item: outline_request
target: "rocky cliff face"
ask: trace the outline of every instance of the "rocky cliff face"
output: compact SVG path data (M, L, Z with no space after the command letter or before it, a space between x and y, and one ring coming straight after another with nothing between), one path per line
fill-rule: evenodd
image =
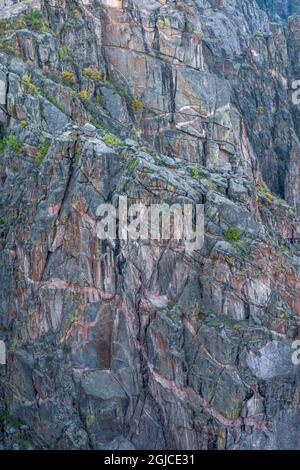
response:
M291 102L292 80L299 78L300 16L285 17L298 10L297 2L277 1L277 23L272 23L254 0L125 0L0 1L0 120L1 124L0 159L1 228L0 265L0 338L7 346L7 364L0 367L0 444L3 448L98 449L277 449L300 448L299 404L299 367L292 363L292 342L300 336L300 258L297 246L286 241L297 237L296 208L300 201L300 109ZM126 194L131 201L205 204L205 247L189 256L171 243L102 241L96 237L97 206Z
M281 18L286 19L290 16L294 14L300 14L300 7L299 3L293 0L257 0L258 5L267 12L268 16L272 19L276 19L277 20Z

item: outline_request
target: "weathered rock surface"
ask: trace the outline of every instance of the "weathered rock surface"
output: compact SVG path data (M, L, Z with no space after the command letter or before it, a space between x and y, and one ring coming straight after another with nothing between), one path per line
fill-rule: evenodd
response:
M0 337L7 345L7 366L0 366L0 441L3 448L82 449L300 449L299 394L299 367L292 363L292 342L300 336L300 257L298 248L285 242L297 236L296 209L300 202L300 109L291 102L291 81L299 78L300 16L288 14L299 13L296 2L278 1L271 12L267 1L259 3L270 15L259 9L255 0L203 0L183 1L129 0L43 1L0 1L0 118L1 130L0 161L0 281ZM170 243L101 241L96 236L97 207L126 194L133 201L205 204L205 245L190 256ZM230 237L231 228L238 228L236 237Z

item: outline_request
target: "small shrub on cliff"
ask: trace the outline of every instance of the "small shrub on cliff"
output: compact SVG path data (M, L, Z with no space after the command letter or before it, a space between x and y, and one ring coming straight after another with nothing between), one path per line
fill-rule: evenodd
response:
M31 94L39 94L39 90L32 82L30 77L26 72L23 76L21 81L24 86L26 91Z
M74 85L75 83L75 77L74 73L70 72L71 71L64 70L62 73L62 79L64 83L65 84L69 86Z
M216 189L215 185L212 181L208 181L206 185L207 192L208 191L212 191Z
M52 103L56 108L63 112L63 110L59 103L57 102L56 98L49 94L48 93L45 97L48 101Z
M264 184L259 186L258 189L263 195L264 197L270 201L273 201L274 197L271 191L265 183Z
M49 149L49 145L47 141L43 139L39 145L38 150L36 156L36 161L39 163L41 163L44 159L47 154Z
M2 19L4 20L0 20L0 34L1 36L5 36L10 31L11 27L10 22L8 20Z
M194 31L193 25L186 23L184 32L187 33L192 34Z
M9 153L18 153L22 150L22 145L18 137L15 136L11 134L10 135L2 137L0 141L0 153L2 154L6 151Z
M28 124L26 120L21 120L20 122L20 126L23 130L26 126L27 127Z
M64 60L68 54L68 49L66 45L62 45L61 47L60 45L59 52L59 56L61 60Z
M143 105L142 101L136 98L134 99L133 99L131 103L131 107L134 113L136 113L140 111L143 107Z
M10 41L11 40L0 40L0 51L5 53L9 55L16 55L16 50L12 45Z
M104 77L103 72L102 72L99 70L87 67L89 68L83 68L83 74L85 77L95 81L96 80L103 80Z
M15 21L13 24L13 28L16 30L22 29L26 27L26 20L23 14L21 14Z
M103 141L108 145L111 145L120 146L124 145L124 142L122 140L115 136L111 134L107 133L105 133L102 137Z
M258 114L264 114L265 112L265 108L263 106L259 106L256 111L257 111Z
M7 141L6 138L7 140L6 136L3 136L0 140L0 154L3 154L6 148L6 143Z
M28 450L30 447L30 442L24 439L21 439L20 444L21 451L22 450Z
M32 10L26 14L25 19L27 27L33 30L40 32L44 32L46 29L47 25L45 21L43 19L42 14L39 10L35 9Z
M128 165L128 168L132 170L135 170L138 164L136 160L132 160Z
M20 428L23 423L22 422L19 418L14 417L9 414L7 403L5 400L2 400L1 406L0 421L0 431L3 432L6 428L7 427L12 427L17 429Z
M22 147L22 145L18 137L14 136L15 135L10 134L7 139L8 139L8 146L14 151L18 153L21 151Z
M229 227L224 233L224 239L229 242L236 242L240 240L242 235L242 233L239 227Z
M192 178L196 181L198 181L201 175L201 172L199 168L195 167L191 168L190 169L190 173Z
M84 89L79 92L79 96L82 101L87 101L89 97L89 95L88 90Z
M74 17L78 17L82 14L81 13L79 9L80 8L74 7L72 9L72 13Z
M170 22L169 18L165 17L161 17L159 18L158 18L157 22L158 26L163 27L170 27Z

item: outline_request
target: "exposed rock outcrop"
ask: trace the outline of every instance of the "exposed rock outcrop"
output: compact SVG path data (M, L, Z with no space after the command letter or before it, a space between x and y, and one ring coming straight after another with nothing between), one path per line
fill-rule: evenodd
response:
M46 0L19 2L0 1L0 94L1 141L0 146L1 247L0 254L0 339L5 341L8 353L6 366L0 366L0 444L3 448L100 449L300 449L299 402L299 367L292 363L292 342L299 337L300 297L300 257L298 247L287 242L297 237L296 208L300 201L300 175L299 108L291 102L292 81L299 78L300 16L285 17L298 12L296 2L279 2L275 13L283 17L274 24L254 0L211 0L175 1L137 0L65 1ZM101 203L116 203L118 196L126 194L131 201L205 204L205 242L203 248L188 255L171 243L100 241L96 236L97 208Z

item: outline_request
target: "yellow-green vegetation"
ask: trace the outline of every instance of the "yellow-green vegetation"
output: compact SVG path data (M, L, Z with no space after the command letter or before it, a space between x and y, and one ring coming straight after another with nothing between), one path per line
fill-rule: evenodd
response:
M7 34L11 28L10 22L8 20L4 19L2 20L0 20L0 35L3 36Z
M103 72L100 71L100 70L88 67L83 69L83 75L87 78L88 78L92 80L103 80L104 77Z
M26 126L27 127L28 124L26 120L21 120L20 122L20 126L23 130Z
M137 162L136 160L132 160L128 165L128 168L132 170L134 170L137 166Z
M16 49L14 48L9 40L0 40L0 50L9 55L16 55Z
M212 181L208 181L206 185L206 189L209 191L213 190L215 189L215 185Z
M8 405L7 401L3 398L1 405L0 421L0 430L2 433L5 429L5 428L9 426L17 429L18 428L23 424L22 421L17 418L11 416L8 409Z
M113 135L109 133L106 133L102 135L102 138L103 140L107 145L120 146L124 145L124 143L121 139L116 136Z
M242 235L242 232L240 228L238 227L229 227L224 233L224 239L229 242L236 242L240 240Z
M159 19L158 17L157 23L159 26L164 27L169 27L170 25L170 20L166 17L160 17Z
M82 101L87 101L89 97L89 95L88 90L84 89L79 92L79 96Z
M26 439L21 439L20 444L21 451L22 450L28 450L30 447L30 445L29 441L25 440Z
M274 197L272 193L266 184L264 182L264 184L258 187L259 191L270 201L273 201Z
M68 320L68 322L69 326L70 326L75 323L79 320L79 315L76 309L71 313L71 314Z
M49 149L49 145L47 141L45 139L41 141L39 145L36 157L36 161L39 163L41 163L44 159L47 154Z
M46 28L47 28L47 24L43 19L41 11L37 9L33 9L25 15L25 21L28 28L38 32L45 32Z
M11 218L14 222L15 221L18 219L18 211L16 210L12 210L11 214Z
M71 72L67 70L64 70L62 73L62 80L66 85L70 86L75 84L75 77L74 73Z
M232 408L234 409L229 409L224 412L226 413L224 413L227 418L231 420L234 420L238 418L240 413L240 410L236 408Z
M133 99L131 103L131 107L134 113L136 113L140 111L143 107L143 102L140 100L136 98L134 99Z
M264 106L258 106L257 110L256 110L258 114L264 114L265 113L265 109Z
M18 137L15 136L11 134L8 137L8 144L10 148L14 151L18 153L21 151L22 147L22 145Z
M13 25L14 29L17 30L25 28L27 26L26 24L26 20L23 14L21 14L15 21Z
M185 28L185 33L187 33L192 34L194 31L193 26L190 24L186 23Z
M22 149L22 145L18 137L13 135L14 134L10 134L10 135L2 137L2 139L0 139L0 154L3 154L6 150L10 153L15 152L15 153L19 153Z
M29 12L25 14L21 14L16 18L14 17L9 20L0 20L0 35L6 35L11 32L22 29L27 28L40 33L45 32L48 25L43 18L41 11L37 9L34 9L29 11Z
M256 39L257 38L263 38L263 33L262 35L261 31L256 31L254 35Z
M98 95L97 96L93 98L93 103L96 104L101 104L102 100L102 97Z
M123 190L125 193L129 191L131 186L130 182L128 180L125 184L124 182L123 189Z
M201 171L200 169L196 167L192 167L191 169L190 167L190 173L192 178L197 181L199 180L201 175Z
M80 16L81 13L79 9L80 8L74 7L72 9L72 14L75 18L76 17Z
M68 49L66 45L61 45L59 49L59 56L61 60L64 60L68 54Z
M37 86L33 84L30 77L28 73L25 73L23 76L21 81L24 86L26 91L31 94L39 94L40 91Z
M96 417L94 415L90 414L86 416L86 425L89 429L96 421Z
M52 95L48 94L45 97L45 98L61 111L63 111L62 108L55 98Z

